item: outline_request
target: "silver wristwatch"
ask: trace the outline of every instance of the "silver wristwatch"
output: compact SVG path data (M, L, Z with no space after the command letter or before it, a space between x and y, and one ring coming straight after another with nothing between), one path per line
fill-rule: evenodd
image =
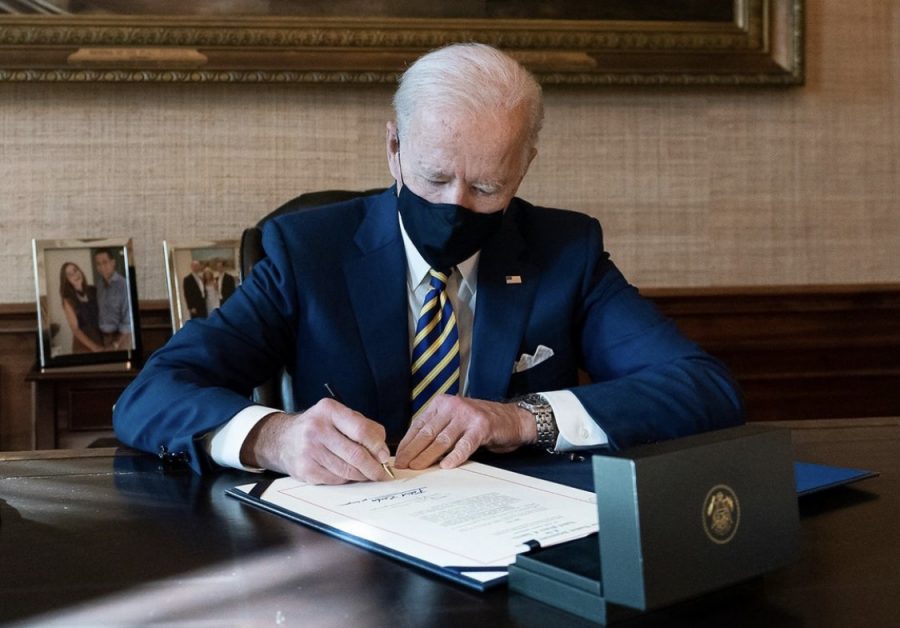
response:
M536 446L552 452L556 447L559 431L552 408L544 396L536 393L531 393L524 396L517 401L517 405L531 413L535 419L537 434Z

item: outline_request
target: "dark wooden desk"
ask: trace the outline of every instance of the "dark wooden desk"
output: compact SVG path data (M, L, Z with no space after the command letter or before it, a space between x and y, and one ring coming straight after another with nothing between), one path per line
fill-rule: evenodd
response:
M588 622L502 589L479 595L266 513L245 506L223 495L225 487L247 480L247 475L231 472L201 480L189 474L163 475L154 458L105 450L81 450L0 455L0 622L19 619L42 624L53 618L63 625L76 625L198 622L211 625L406 626L590 626ZM802 559L790 567L730 589L628 622L628 626L900 626L900 419L804 422L792 426L798 459L874 469L882 473L880 478L802 499Z

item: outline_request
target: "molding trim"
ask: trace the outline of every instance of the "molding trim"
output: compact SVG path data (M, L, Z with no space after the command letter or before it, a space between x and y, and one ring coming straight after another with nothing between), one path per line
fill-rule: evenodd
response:
M285 82L378 83L395 82L398 74L423 52L457 41L477 41L503 48L527 66L544 84L605 85L800 85L804 79L804 0L734 0L731 20L665 21L642 19L639 13L630 19L443 18L272 16L0 15L0 81L95 82Z

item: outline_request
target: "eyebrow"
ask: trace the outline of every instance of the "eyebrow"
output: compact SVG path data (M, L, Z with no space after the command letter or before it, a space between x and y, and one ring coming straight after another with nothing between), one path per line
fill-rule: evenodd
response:
M420 175L429 178L439 178L448 176L445 172L437 168L433 168L428 166L421 166L420 171Z
M467 184L473 187L483 188L488 191L495 192L503 189L506 185L504 181L477 180ZM429 179L433 179L452 178L452 176L443 171L438 168L434 168L427 166L422 166L419 175Z
M475 187L479 187L489 192L497 192L501 190L505 187L505 183L498 181L479 181L472 184Z

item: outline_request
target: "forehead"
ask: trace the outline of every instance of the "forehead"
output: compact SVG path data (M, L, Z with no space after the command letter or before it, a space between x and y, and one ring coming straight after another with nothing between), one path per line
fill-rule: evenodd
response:
M487 110L474 113L463 113L438 109L419 111L411 117L408 128L401 140L401 149L408 148L414 153L419 167L442 170L463 165L479 171L499 171L495 174L507 175L507 171L521 167L521 162L526 154L526 141L525 116L523 110Z

